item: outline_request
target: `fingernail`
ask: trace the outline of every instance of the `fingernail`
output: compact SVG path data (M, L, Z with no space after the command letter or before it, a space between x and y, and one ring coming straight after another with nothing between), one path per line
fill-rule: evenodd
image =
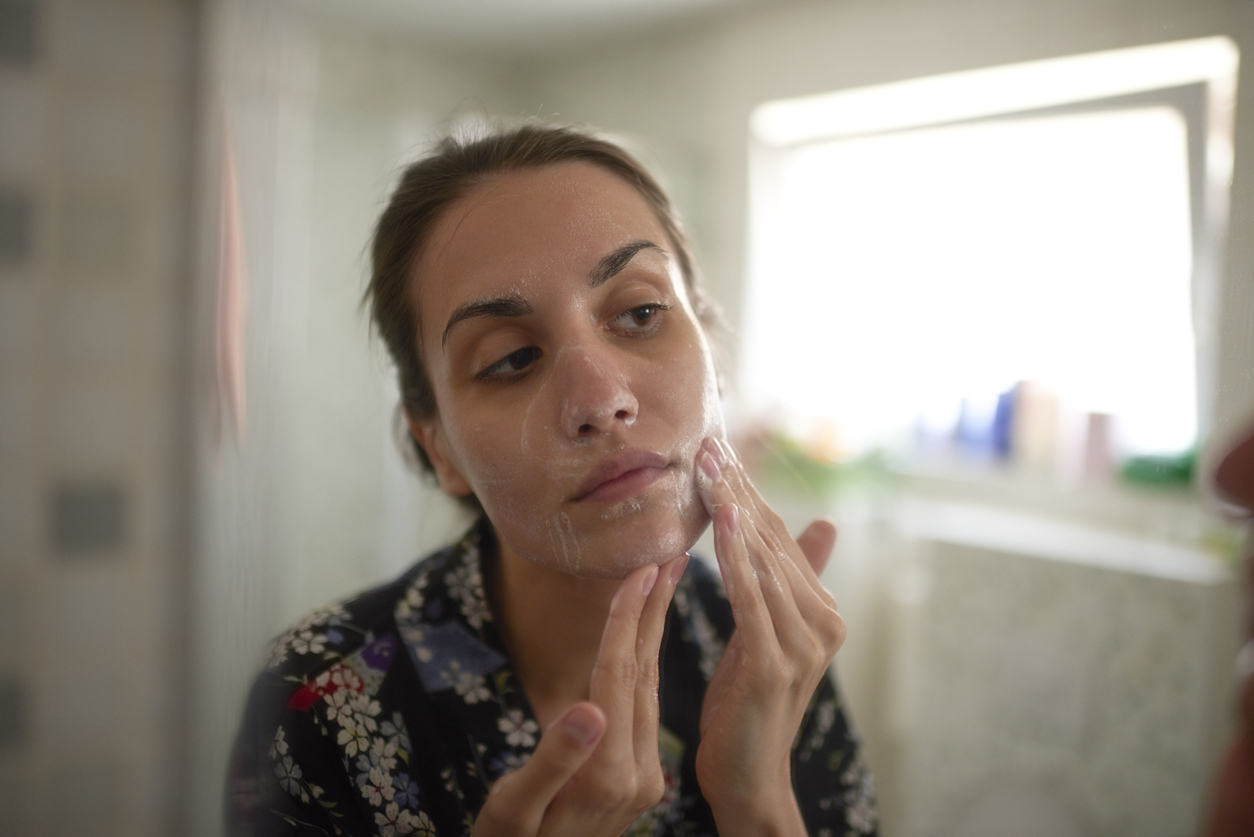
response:
M600 733L600 726L592 716L585 710L571 710L562 721L562 729L568 736L582 746L589 746Z
M718 482L721 478L721 468L707 449L700 454L700 466L708 478L713 482Z
M686 554L676 561L670 572L670 580L672 584L677 584L684 573L688 564L690 556Z
M733 503L729 503L730 510L728 514L728 528L730 534L737 534L739 530L739 513L738 506Z

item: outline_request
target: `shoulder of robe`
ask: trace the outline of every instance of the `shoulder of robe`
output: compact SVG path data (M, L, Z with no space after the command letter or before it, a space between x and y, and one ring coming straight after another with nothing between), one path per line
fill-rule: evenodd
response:
M271 643L265 668L265 672L290 681L307 681L360 649L380 636L396 633L395 611L398 603L404 599L416 579L433 567L445 564L457 550L458 546L450 546L433 553L417 563L397 579L338 602L320 608L307 615Z

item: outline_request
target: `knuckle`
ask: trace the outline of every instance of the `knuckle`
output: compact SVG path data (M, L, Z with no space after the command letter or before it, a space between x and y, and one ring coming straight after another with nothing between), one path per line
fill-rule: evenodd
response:
M592 679L605 681L613 688L620 691L629 691L634 689L638 674L638 667L636 661L630 657L609 661L599 659L594 665Z
M842 646L847 634L847 629L843 618L833 609L822 619L818 621L817 627L818 635L822 643L824 651L832 655Z
M612 673L614 683L619 687L625 691L633 690L636 684L639 674L639 667L634 659L629 658L623 661L621 665L615 667Z
M654 769L650 770L641 785L641 798L646 807L651 807L661 801L665 791L665 782L661 768L658 764Z

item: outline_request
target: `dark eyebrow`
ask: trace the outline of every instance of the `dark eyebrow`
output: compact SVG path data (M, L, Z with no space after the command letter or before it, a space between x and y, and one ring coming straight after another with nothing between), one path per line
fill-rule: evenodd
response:
M597 287L622 271L635 255L643 249L651 249L664 252L660 247L648 240L637 240L624 245L601 259L590 275L589 283L592 288Z
M491 299L471 301L457 308L449 318L442 337L442 348L446 346L449 333L454 325L466 319L477 317L519 317L533 313L532 307L525 300L515 297L500 297Z

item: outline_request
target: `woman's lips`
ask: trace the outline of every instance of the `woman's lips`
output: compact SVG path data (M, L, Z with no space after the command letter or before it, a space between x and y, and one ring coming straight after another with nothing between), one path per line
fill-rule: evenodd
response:
M599 463L580 484L572 500L578 502L614 503L635 496L662 477L670 463L665 457L660 454L644 451L626 451Z

